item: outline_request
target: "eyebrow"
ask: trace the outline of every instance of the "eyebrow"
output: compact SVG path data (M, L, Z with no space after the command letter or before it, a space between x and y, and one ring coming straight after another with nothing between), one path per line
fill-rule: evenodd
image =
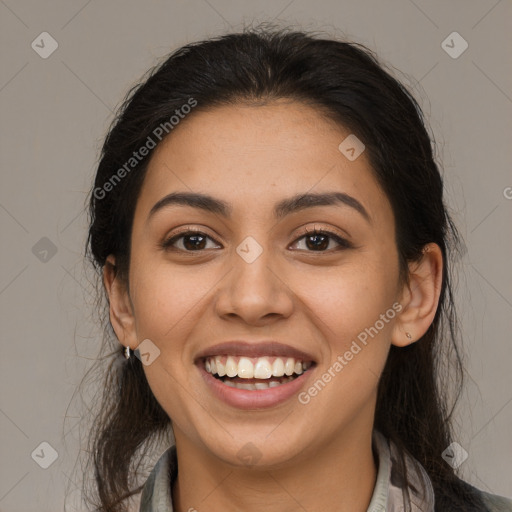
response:
M355 198L345 193L339 192L329 192L327 193L312 193L298 194L283 200L276 204L273 212L276 219L280 219L292 213L309 208L318 206L343 205L350 207L358 212L371 224L371 219L367 211L361 203ZM181 205L199 209L216 214L220 215L226 218L230 218L233 210L229 203L206 194L185 192L175 192L167 195L158 201L152 208L149 213L147 221L158 211L172 205Z

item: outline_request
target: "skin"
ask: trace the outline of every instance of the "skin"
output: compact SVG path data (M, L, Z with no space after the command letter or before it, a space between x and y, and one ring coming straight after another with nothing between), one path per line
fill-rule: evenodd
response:
M441 288L442 258L439 246L430 243L421 261L409 264L409 284L400 282L392 207L374 177L365 154L350 162L337 148L349 132L310 107L284 99L261 106L239 105L194 112L154 151L136 207L132 236L129 287L115 275L115 258L110 255L103 277L110 300L110 317L120 343L134 349L147 338L161 350L158 358L144 370L154 395L172 420L177 447L180 474L173 490L174 508L180 512L194 508L198 511L265 511L366 511L372 495L377 472L371 444L377 385L391 344L404 346L419 339L433 321ZM295 397L278 406L256 410L238 410L213 397L193 362L199 351L223 341L273 339L313 354L316 364L309 386L346 352L359 333L373 324L397 301L403 308L308 404L301 404ZM369 213L370 222L350 206L330 205L307 208L277 220L271 215L274 204L297 193L340 191L357 199ZM176 191L205 193L228 202L234 210L231 219L187 206L173 205L159 211L148 220L149 211L163 196ZM185 253L183 237L175 242L176 250L162 249L158 244L190 226L208 236L206 248ZM333 238L323 249L316 249L303 230L316 228L345 237L354 247L342 249ZM264 252L250 265L235 250L248 235L262 246ZM255 446L261 459L250 468L236 455L248 442Z

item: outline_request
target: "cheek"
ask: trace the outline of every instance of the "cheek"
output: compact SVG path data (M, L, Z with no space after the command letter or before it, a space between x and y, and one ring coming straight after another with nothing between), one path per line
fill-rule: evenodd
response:
M188 341L193 337L205 304L209 287L206 279L193 272L185 272L165 263L152 262L142 263L134 268L132 278L134 286L132 297L135 313L137 337L139 341L146 339L151 340L160 351L158 358L151 364L143 367L148 382L154 396L178 428L190 430L196 410L200 405L192 407L185 404L190 401L193 394L187 384L192 356Z
M386 337L392 326L395 313L392 307L395 300L396 290L397 271L380 263L372 263L362 257L360 262L346 267L341 267L335 272L321 278L309 280L310 286L302 286L301 294L309 308L320 321L316 322L330 341L330 349L338 353L346 350L347 346L362 333L359 339L364 338L364 333L376 325L380 337ZM372 328L372 340L375 336L375 332Z
M325 343L325 356L321 362L315 381L299 397L300 403L310 408L310 418L321 417L326 409L330 411L329 418L325 423L326 435L337 435L339 425L348 422L362 411L366 414L370 414L381 373L385 365L390 345L390 332L396 317L396 307L395 296L397 275L392 267L383 268L382 264L369 264L367 259L361 258L362 263L341 269L328 279L316 281L309 289L307 302L308 308L312 313L311 317Z
M154 262L139 265L132 275L133 288L132 299L134 306L138 338L146 337L157 340L174 339L183 339L177 334L184 332L204 303L209 288L208 279L193 272L180 270L173 266L164 263L158 264Z

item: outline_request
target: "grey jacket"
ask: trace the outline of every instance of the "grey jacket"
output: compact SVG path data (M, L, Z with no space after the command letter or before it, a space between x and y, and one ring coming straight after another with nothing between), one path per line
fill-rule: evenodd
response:
M378 458L379 464L375 488L367 512L403 512L404 489L400 485L401 479L397 471L397 451L395 445L378 432L374 430L373 441L373 446ZM160 458L146 481L142 493L140 507L140 512L173 512L171 492L172 485L177 475L177 464L175 447L171 446ZM434 512L434 493L431 482L426 472L421 465L410 456L406 455L407 474L409 478L409 489L411 512ZM512 512L512 500L498 496L478 491L489 511L494 512Z

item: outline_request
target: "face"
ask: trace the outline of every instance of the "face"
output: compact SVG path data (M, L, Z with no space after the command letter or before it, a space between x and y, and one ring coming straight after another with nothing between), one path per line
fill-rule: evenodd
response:
M309 107L293 102L278 101L262 106L229 106L192 114L158 147L152 157L136 207L133 226L129 278L129 300L134 322L128 340L133 348L146 339L147 354L144 370L154 395L172 420L178 447L186 445L231 464L243 464L245 454L267 467L291 464L333 447L340 438L346 439L372 428L377 384L387 356L400 305L399 271L392 208L373 176L365 152L351 162L337 147L350 133ZM209 200L192 202L171 200L173 193L207 195ZM294 196L328 194L323 199L293 202Z

